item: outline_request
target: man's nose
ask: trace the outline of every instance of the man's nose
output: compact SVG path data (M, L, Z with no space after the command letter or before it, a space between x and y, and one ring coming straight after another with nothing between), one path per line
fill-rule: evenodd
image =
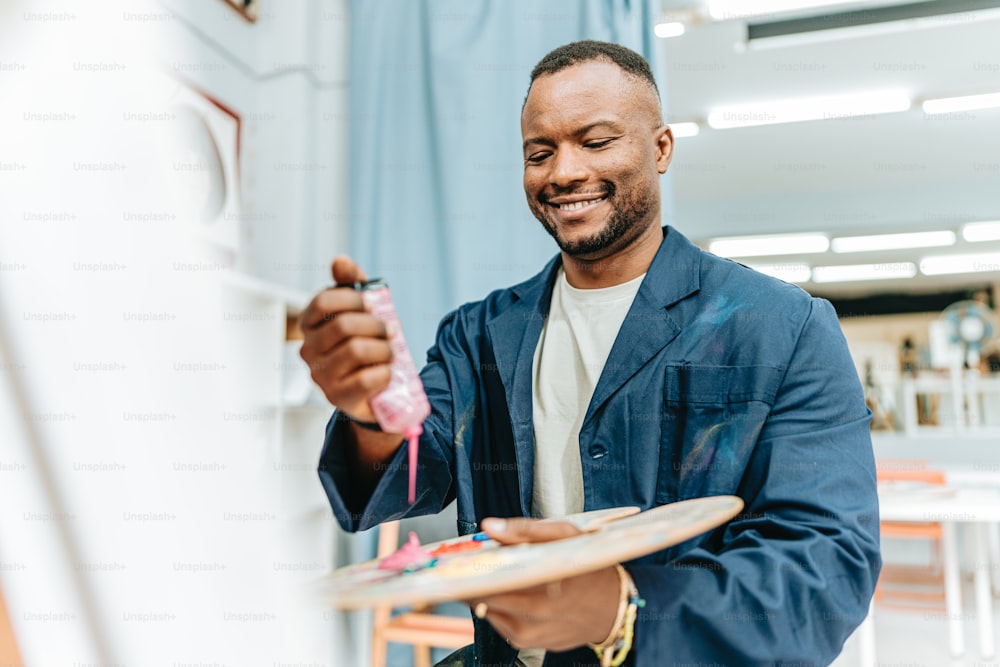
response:
M579 151L573 148L565 148L559 150L553 157L550 179L551 183L559 187L566 187L575 183L586 181L589 173L586 163Z

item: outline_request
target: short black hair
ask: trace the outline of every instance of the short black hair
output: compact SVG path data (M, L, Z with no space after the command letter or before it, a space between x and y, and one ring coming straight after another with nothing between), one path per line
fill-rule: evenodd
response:
M538 62L531 72L529 90L536 79L541 76L555 73L579 63L594 61L606 61L615 64L627 73L639 79L651 87L659 101L659 91L649 63L643 56L628 48L614 43L591 40L581 40L561 46L551 51Z

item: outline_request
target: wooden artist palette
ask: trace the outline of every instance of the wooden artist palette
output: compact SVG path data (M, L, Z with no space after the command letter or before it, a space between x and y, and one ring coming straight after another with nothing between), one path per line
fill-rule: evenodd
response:
M475 547L473 535L422 545L426 551L440 551L433 566L411 572L378 569L379 559L338 569L321 581L320 594L335 607L346 610L386 605L403 606L434 603L451 600L464 600L516 590L590 572L652 553L687 540L726 522L743 508L742 500L734 496L712 496L665 505L639 513L635 507L615 508L582 513L559 519L572 522L587 533L554 542L503 546L493 540L481 541Z

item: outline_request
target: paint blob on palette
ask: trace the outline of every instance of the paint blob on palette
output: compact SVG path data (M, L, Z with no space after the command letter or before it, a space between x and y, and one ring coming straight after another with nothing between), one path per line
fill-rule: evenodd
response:
M407 542L397 551L386 557L340 568L323 582L325 589L335 594L340 590L351 590L411 575L429 569L441 567L456 555L497 548L499 544L483 533L478 533L420 546L416 535L411 532Z
M339 609L360 609L383 605L400 606L462 600L516 590L590 572L652 553L682 542L725 523L742 510L743 502L736 496L715 496L673 503L641 512L634 507L604 509L552 520L571 522L584 532L577 536L545 543L502 545L482 533L455 538L422 546L413 534L401 550L385 558L340 568L320 582L320 595Z

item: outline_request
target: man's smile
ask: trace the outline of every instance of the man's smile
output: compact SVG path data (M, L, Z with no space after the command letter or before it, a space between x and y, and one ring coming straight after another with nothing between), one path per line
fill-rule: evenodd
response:
M555 205L562 211L572 211L579 210L598 203L606 198L606 196L586 200L560 203Z
M612 192L599 192L581 193L572 195L548 196L542 195L541 200L547 206L556 209L559 217L565 220L569 219L573 220L580 219L596 208L610 196Z

